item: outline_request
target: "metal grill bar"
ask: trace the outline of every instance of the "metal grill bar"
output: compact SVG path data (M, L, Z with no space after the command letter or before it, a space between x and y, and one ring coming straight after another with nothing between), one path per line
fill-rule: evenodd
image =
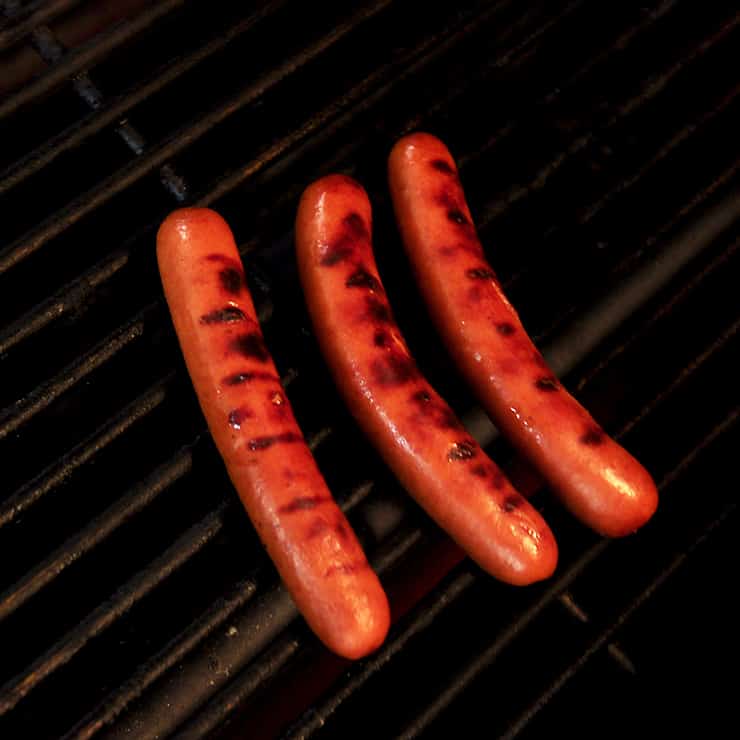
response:
M450 678L447 688L440 693L437 698L406 726L398 736L401 740L410 740L418 736L428 729L441 712L447 707L487 668L492 664L501 653L557 596L574 582L577 575L603 553L613 541L609 540L601 540L589 549L545 592L545 594L514 623L501 634L478 656L467 666L457 674ZM687 456L682 459L660 482L658 487L662 495L685 471L728 426L736 420L740 411L737 407L723 425ZM596 640L600 648L612 635L614 630L607 630Z
M42 384L11 406L0 412L0 441L17 430L39 412L48 407L53 401L82 380L144 334L145 328L146 312L142 312L114 334L111 338L105 340L62 370L57 376Z
M129 245L117 251L94 266L46 300L26 313L0 334L0 355L30 336L36 333L80 303L91 290L111 279L127 265L133 249L144 241L144 234L156 228L156 224L152 224L128 241ZM243 173L254 174L275 156L294 147L300 138L289 135L255 160L250 161L222 180L211 190L204 194L200 201L200 205L210 205L218 198L222 197L244 181ZM329 120L333 111L329 108L317 117L318 121ZM343 122L359 111L359 107L345 115ZM361 83L357 96L361 99L365 86ZM306 133L316 128L309 123L306 128ZM347 95L348 100L354 99L355 94L351 92ZM327 127L334 131L337 125L329 123ZM375 101L380 96L372 96Z
M279 83L316 58L351 32L361 23L368 20L389 6L393 0L376 0L370 6L357 11L347 20L339 24L328 33L254 82L248 84L237 94L215 108L209 113L183 127L113 174L107 177L94 187L72 201L34 229L19 238L0 254L0 275L30 256L52 239L121 192L163 165L215 127L246 106L255 102ZM169 0L178 4L184 0Z
M263 641L261 633L256 639L258 644L250 647L251 653L260 655L256 661L240 660L235 668L247 666L224 690L219 693L190 721L184 725L168 720L164 726L152 716L152 707L161 706L161 701L172 701L172 697L166 693L153 697L152 703L147 706L148 711L140 712L132 719L123 723L113 734L113 738L126 738L128 729L142 722L148 727L153 720L159 725L159 732L169 732L176 728L178 740L189 740L211 736L226 715L243 702L258 688L273 678L278 671L285 667L303 642L301 638L284 629L297 616L292 602L287 603L288 612L276 621L271 619L268 639ZM420 530L401 526L400 530L378 529L375 534L383 543L370 558L373 567L381 576L403 559L418 543L421 538ZM266 613L273 614L269 608Z
M174 377L174 373L170 373L162 382L147 390L133 402L125 407L101 428L73 448L56 463L50 466L0 503L0 529L14 520L57 488L77 470L92 459L114 441L118 439L138 421L144 418L160 406L166 398L168 386Z
M647 80L636 94L620 105L598 132L610 129L643 106L657 97L679 74L713 48L720 41L725 38L740 25L740 13L738 13L712 36L708 39L703 39L688 53L672 63L660 74ZM513 186L480 215L479 222L482 227L501 216L523 198L542 189L555 172L559 169L575 155L583 151L597 139L597 133L592 127L572 142L565 149L560 151L545 165L536 174L527 184ZM492 139L497 144L504 138L499 134ZM507 132L515 130L512 125ZM674 144L680 143L681 139Z
M235 169L206 190L198 200L198 205L210 206L264 169L283 155L311 137L311 146L316 146L328 139L343 125L375 105L393 88L417 74L426 67L472 36L483 32L500 10L501 5L497 4L487 10L474 15L471 11L452 28L446 28L393 61L378 67L356 86L314 115L302 126L281 139L261 154ZM503 29L502 37L508 36L512 29ZM550 27L548 22L540 28ZM580 0L574 6L582 4Z
M38 0L22 8L18 13L9 17L6 10L6 21L0 25L0 51L8 48L32 33L34 29L51 22L64 13L79 5L82 0Z
M470 589L477 577L464 564L455 568L455 573L417 605L403 622L403 627L392 640L388 641L375 656L361 665L319 706L315 706L292 727L287 736L292 740L304 739L312 736L321 729L332 714L376 674L387 667L411 639L434 627L439 616L454 602ZM567 590L586 566L591 564L614 541L602 539L583 554L543 595L479 657L448 682L448 687L423 714L411 723L399 737L414 737L429 726L442 710L452 702L497 656L505 646L509 644L556 598L570 611L574 611L567 602ZM720 341L714 342L673 382L656 396L614 434L615 439L621 440L670 396L674 394L693 374L724 346L736 332L728 330ZM675 483L700 454L725 432L736 421L740 411L739 406L703 440L701 444L663 476L658 486L661 492ZM618 648L612 647L612 655L629 670L631 663Z
M184 4L185 0L163 0L128 21L124 21L90 42L69 53L63 61L0 103L0 121L71 79L141 33L155 23Z
M91 640L112 624L135 604L141 601L167 578L196 554L220 532L230 505L225 502L174 541L168 548L145 569L138 572L59 641L53 645L41 656L10 681L0 688L0 715L8 712L43 680L71 660Z
M686 564L688 560L702 546L708 542L710 535L737 513L737 503L730 503L722 512L695 540L686 550L675 557L667 568L660 573L624 610L615 621L599 633L597 637L588 645L579 658L557 677L555 681L542 693L536 702L528 707L511 725L507 732L502 735L502 740L509 740L518 736L537 715L590 661L639 610ZM733 422L737 420L737 408Z
M92 136L117 122L138 104L148 99L171 83L227 47L230 43L246 33L264 19L275 13L287 4L287 0L272 0L240 22L233 25L194 51L161 68L146 81L112 100L67 128L6 168L0 175L0 195L21 183L31 176L51 163L62 154L75 148Z
M164 491L192 470L192 447L185 447L122 497L108 509L93 519L75 535L63 544L0 596L0 622L19 608L66 569L106 539L121 526L153 501Z

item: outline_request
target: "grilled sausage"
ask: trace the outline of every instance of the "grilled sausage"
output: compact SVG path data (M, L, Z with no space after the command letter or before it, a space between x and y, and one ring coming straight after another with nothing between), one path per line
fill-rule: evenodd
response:
M365 191L351 178L335 175L317 181L303 193L297 216L296 239L299 270L315 331L336 382L353 415L407 490L480 566L503 581L521 586L550 576L556 566L557 548L551 532L537 511L515 491L507 479L467 433L450 408L423 377L414 362L396 324L377 271L371 244L371 208Z
M319 638L332 650L347 658L359 658L381 645L390 624L387 598L350 526L330 494L296 422L260 330L233 236L223 218L209 209L182 209L171 214L160 227L157 239L157 253L164 290L185 360L208 425L235 487L255 527L301 613Z
M532 461L565 504L582 521L605 536L620 536L635 531L651 517L657 506L657 490L648 472L627 452L607 435L585 409L563 388L529 338L515 310L505 296L490 265L485 260L453 159L444 144L430 134L416 133L398 141L389 158L389 179L395 212L406 249L428 308L446 345L495 423L526 457Z

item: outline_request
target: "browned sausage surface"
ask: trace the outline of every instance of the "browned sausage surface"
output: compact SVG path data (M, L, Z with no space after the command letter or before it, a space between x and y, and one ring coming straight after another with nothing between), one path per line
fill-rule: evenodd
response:
M296 236L299 270L316 334L337 384L355 418L408 491L472 558L496 577L513 584L526 584L548 577L556 566L557 550L553 535L537 511L523 498L465 430L452 411L420 373L395 322L377 270L371 244L371 210L365 191L352 179L337 174L315 182L304 192L297 215Z
M242 265L231 231L220 215L206 209L184 209L171 214L161 226L157 239L157 254L165 294L190 375L211 432L239 496L297 606L313 630L328 647L344 657L359 658L381 645L389 626L389 610L386 596L347 520L333 500L300 431L263 338L245 281Z
M657 489L644 467L605 433L584 408L561 385L531 341L518 316L504 294L492 268L484 257L452 156L442 142L429 134L417 133L404 138L395 145L389 160L389 179L395 212L408 255L433 319L447 347L480 400L499 428L538 469L571 511L585 523L604 535L619 536L635 531L651 517L658 504Z

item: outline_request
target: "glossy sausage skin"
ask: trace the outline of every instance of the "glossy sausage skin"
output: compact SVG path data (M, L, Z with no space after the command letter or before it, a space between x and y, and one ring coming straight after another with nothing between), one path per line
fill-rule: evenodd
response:
M557 548L551 532L537 511L517 491L468 434L448 406L419 372L397 327L379 277L371 245L371 208L364 190L352 179L335 174L313 184L303 193L297 217L296 238L299 269L315 331L336 382L355 418L408 491L475 561L500 580L521 586L550 576L556 566Z
M208 209L182 209L171 214L162 225L157 236L157 255L165 294L191 378L211 432L239 496L297 606L315 633L330 649L347 658L359 658L381 645L390 624L387 598L347 520L334 501L301 434L271 358L264 343L233 236L223 218Z
M389 179L395 212L403 240L430 313L448 349L494 421L523 454L531 460L568 507L582 521L605 536L620 536L633 532L649 519L658 505L657 490L648 472L627 452L606 434L585 409L563 388L533 344L483 254L452 156L442 142L429 134L417 133L398 141L389 159Z

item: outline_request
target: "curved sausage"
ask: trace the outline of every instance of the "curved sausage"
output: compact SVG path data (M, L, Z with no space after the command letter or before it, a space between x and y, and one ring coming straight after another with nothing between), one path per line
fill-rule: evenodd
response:
M406 489L482 568L504 581L521 586L550 576L556 566L557 548L551 532L536 510L513 487L462 426L449 407L419 372L394 320L375 263L370 239L371 211L366 192L352 179L334 174L311 185L302 196L297 215L296 240L300 274L316 334L336 382L354 416Z
M347 658L359 658L381 645L390 624L387 598L344 515L335 503L302 436L261 333L234 240L226 222L212 210L195 208L176 211L163 222L157 237L157 255L165 294L190 375L213 437L224 460L231 479L255 527L301 613L319 638L333 651Z
M629 453L607 436L585 409L563 388L532 343L483 254L451 154L439 139L419 132L398 141L389 158L389 180L396 216L407 252L429 310L443 340L493 420L522 453L532 461L566 505L579 519L603 535L620 536L635 531L651 517L658 504L657 490L649 474Z

